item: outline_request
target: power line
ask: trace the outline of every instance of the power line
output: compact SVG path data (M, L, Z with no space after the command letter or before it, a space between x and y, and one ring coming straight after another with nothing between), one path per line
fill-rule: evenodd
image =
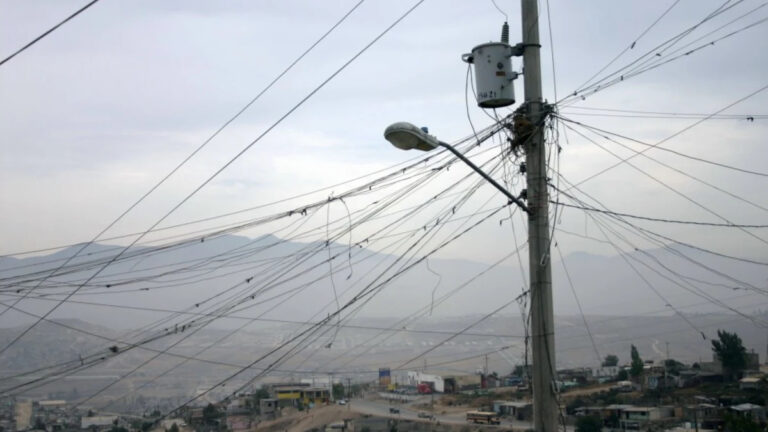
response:
M366 45L351 58L316 87L263 132L240 151L233 157L210 176L157 221L146 231L118 254L92 276L89 280L98 275L132 246L184 204L205 186L249 150L254 145L270 132L340 73L350 64L366 51L420 5L425 0L420 0L415 4ZM36 323L29 327L9 343L0 349L0 355L25 335L41 321L39 319ZM68 297L47 312L44 316L48 316L60 306ZM72 291L72 294L76 293L82 286Z
M1 66L45 37L90 7L100 0L93 0L88 3L60 22L19 49L1 61L0 62L0 66Z
M343 235L345 233L342 233L338 235Z
M691 225L718 227L743 228L768 228L768 225L755 225L739 224L719 223L698 221L682 220L660 218L624 213L601 209L593 207L583 206L558 202L558 205L570 208L578 209L590 212L594 212L612 215L656 222ZM550 202L555 203L555 201L551 201Z
M571 112L566 112L566 114L573 116L606 117L628 118L649 119L677 119L681 120L692 119L699 119L707 116L703 114L695 114L689 115L679 114L673 115L633 114L617 114L595 113ZM752 122L756 120L763 120L768 119L768 115L745 115L741 116L731 115L721 115L719 116L713 116L708 119L713 120L736 120ZM579 108L576 106L567 106L568 109Z
M557 102L558 99L557 84L557 78L555 61L555 57L553 37L552 23L550 11L550 5L549 0L546 0L547 20L550 45L551 63L552 67L553 83L554 98Z
M683 116L700 117L714 117L710 115L712 114L704 113L682 112L635 110L611 108L599 107L588 107L575 105L573 106L569 106L565 109L572 110L605 111L619 113L657 115L667 117ZM740 119L750 117L768 117L768 114L720 114L715 117Z
M365 0L361 0L319 39L304 52L244 107L226 122L205 141L165 176L90 241L85 243L58 268L51 273L49 277L54 275L82 252L117 223L150 195L209 143L224 129L244 112L265 92L270 88L297 63L350 15ZM342 70L340 69L306 97L296 106L287 113L258 138L216 172L151 227L137 238L128 246L123 249L115 258L119 257L158 225L209 182L225 169L267 133L329 81ZM369 47L371 43L341 68L344 68ZM93 278L97 275L114 261L111 260L91 277ZM0 349L0 356L11 345L19 339L15 339L8 345ZM94 3L99 0L95 0L66 20L73 17ZM17 338L23 337L26 332L22 332ZM46 277L39 282L38 286L48 278ZM57 309L58 305L48 312L50 313ZM0 315L9 309L5 308ZM77 291L82 287L78 287L73 293ZM30 329L36 325L35 323Z
M555 250L556 248L567 279L580 313L581 317L595 353L596 355L597 364L601 365L602 358L597 347L594 337L588 323L578 296L571 276L566 265L561 251L557 242L555 242Z
M643 30L637 37L633 39L632 43L626 47L610 61L582 84L577 87L576 89L583 88L591 82L595 78L609 67L628 51L634 48L638 41L654 27L662 18L668 14L670 10L678 4L680 0L675 0L658 18ZM577 89L574 93L578 92Z
M581 126L590 130L614 136L636 143L643 145L647 147L656 149L677 155L685 158L712 165L748 174L751 174L763 177L768 177L768 173L761 172L742 168L690 155L661 146L648 143L613 132L572 120L559 116L564 121ZM602 137L615 143L616 141L606 136Z
M639 155L644 153L652 148L655 148L672 139L697 126L707 120L712 116L717 115L726 110L760 93L768 88L768 84L767 84L716 111L705 118L695 122L672 134L641 151L625 158L620 158L620 161L575 183L574 186L579 186L588 181L593 179Z
M674 193L702 209L724 221L748 235L764 243L768 242L755 234L737 225L713 210L697 201L642 169L630 162L625 162L629 166L653 180ZM659 161L620 143L613 141L623 147L654 162L716 190L738 200L751 205L767 212L768 208L762 206L751 201L685 172L681 170ZM618 155L572 128L572 130L590 142L618 159L622 159Z
M655 234L651 232L635 225L619 217L612 215L608 215L636 231L638 236L646 239L679 257L684 259L703 269L708 271L718 276L732 281L744 286L748 287L758 293L764 294L768 292L753 285L737 279L702 263L687 256L674 249L669 248L665 245L647 234ZM619 235L609 228L606 227L636 251L644 252L623 237ZM598 201L581 190L577 189L583 194L590 197L593 200L597 202L603 207L606 207ZM564 194L575 201L582 203L579 199L569 194ZM589 214L590 218L597 222L593 215ZM731 310L731 307L723 306ZM733 310L735 312L740 314L740 312ZM605 236L609 242L611 241Z
M715 251L688 243L672 238L633 224L617 216L605 213L620 221L624 224L642 233L644 237L660 239L695 250L719 257L745 263L763 266L768 266L768 263L734 256ZM685 254L669 246L658 240L652 241L663 248L673 251L677 256L688 257ZM566 196L583 206L589 206L568 192L560 191ZM579 192L593 200L606 210L608 209L596 199L578 188L576 188ZM697 261L692 261L703 268L711 270ZM561 230L572 235L580 236L582 235ZM582 237L594 240L590 237ZM740 281L741 284L748 285Z
M563 106L563 102L573 99L591 89L595 92L606 87L602 84L610 78L619 74L623 71L632 67L654 53L661 55L658 51L662 47L662 52L671 47L694 31L700 26L740 4L744 0L740 0L729 6L727 6L732 0L725 0L725 2L697 23L651 49L626 65L611 73L595 83L587 86L588 83L597 76L600 72L594 76L586 83L581 86L570 95L565 97L557 102L558 105ZM632 44L621 53L604 68L601 71L608 67L625 52L632 48ZM623 75L618 78L613 80L613 84L623 81Z
M415 321L418 317L427 313L435 305L431 303L420 309L391 326L394 329ZM507 257L491 265L487 270L482 272L440 298L437 303L438 305L466 286L472 281L486 273L489 270L497 265ZM351 362L370 351L377 344L371 343L368 348L353 357L349 358L342 366ZM491 174L502 164L498 162L495 167L486 170L485 165L481 167ZM381 344L396 334L392 333L378 343ZM485 183L479 179L476 183L478 188ZM385 332L381 332L370 340L374 341ZM494 198L492 197L484 203L483 208ZM448 214L452 213L453 209L446 207ZM517 255L519 248L512 253ZM471 194L467 194L467 200ZM454 232L458 232L459 226ZM358 312L362 306L357 308Z
M497 212L495 212L479 221L468 228L439 245L421 258L408 265L397 273L378 283L374 280L339 309L329 315L320 322L325 323L330 322L345 310L361 300L377 292L384 286L389 283L401 274L409 270L429 256L446 246L483 222L487 220ZM290 344L302 339L301 343L314 335L319 326L312 326L292 337L264 355L258 358L248 365L249 367L256 364ZM213 386L197 395L169 412L163 417L165 417L192 403L207 394L213 389L233 379L246 369L242 369L225 378ZM273 362L260 374L248 380L245 384L239 387L231 394L236 394L247 386L256 379L264 374L289 354L287 353L282 356Z
M513 299L490 312L454 334L418 355L404 362L396 367L399 369L415 361L431 352L450 341L461 335L463 332L468 330L481 323L517 301Z

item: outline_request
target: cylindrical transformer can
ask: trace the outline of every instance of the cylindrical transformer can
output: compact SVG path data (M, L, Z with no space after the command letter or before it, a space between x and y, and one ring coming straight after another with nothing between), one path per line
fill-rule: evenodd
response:
M479 45L473 48L471 54L463 54L462 59L467 62L475 65L476 95L480 108L497 108L515 104L513 80L518 76L512 69L512 47L508 44L500 42L492 42Z

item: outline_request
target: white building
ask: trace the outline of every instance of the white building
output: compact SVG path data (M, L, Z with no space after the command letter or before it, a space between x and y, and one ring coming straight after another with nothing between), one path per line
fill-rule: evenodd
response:
M441 376L426 374L421 372L413 371L409 371L407 374L408 384L414 386L423 383L429 383L435 392L444 393L444 381Z
M118 416L113 416L108 415L102 416L81 417L81 429L88 429L92 427L99 429L105 428L109 428L115 424L118 420Z

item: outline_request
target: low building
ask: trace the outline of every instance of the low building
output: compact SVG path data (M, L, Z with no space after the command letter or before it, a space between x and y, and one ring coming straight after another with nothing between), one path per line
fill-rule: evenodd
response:
M226 419L227 430L234 432L240 432L252 430L251 429L253 425L250 416L244 415L228 415Z
M684 406L683 409L682 418L686 421L698 426L702 429L710 429L717 430L723 425L722 414L722 409L716 405L709 403L697 403L699 404Z
M90 429L103 430L110 429L118 420L118 416L93 416L89 417L81 417L81 429Z
M746 362L744 372L759 372L760 370L759 354L753 351L751 352L745 353L745 358ZM699 364L702 370L718 374L722 374L724 371L721 363L716 354L713 354L713 358L711 362L702 362Z
M590 383L594 381L592 368L582 367L584 368L580 368L564 369L557 371L558 378L560 381L577 383L579 385L584 385Z
M751 376L749 377L745 377L739 380L739 388L743 390L748 389L755 389L755 390L759 389L760 385L762 381L762 376Z
M759 354L753 351L752 351L745 354L746 360L745 371L758 372L760 368Z
M428 374L416 371L408 371L407 374L408 385L414 386L418 386L420 384L428 384L432 390L436 392L441 393L445 392L445 384L443 379L441 376Z
M268 398L270 399L261 399L259 402L259 413L263 419L273 419L277 416L278 404L278 399Z
M661 373L648 373L643 375L643 387L649 390L653 390L678 387L679 378L667 374Z
M226 412L228 416L247 415L252 411L254 407L254 403L253 396L249 394L241 394L231 399L226 406Z
M622 410L620 417L620 428L627 430L639 430L652 421L659 420L663 417L658 407L630 407Z
M455 376L449 376L444 378L444 393L453 393L463 391L480 389L482 382L480 375L459 375Z
M524 377L522 377L514 375L508 375L510 376L503 377L503 385L506 386L519 386L524 385L525 382Z
M35 403L41 408L47 409L62 408L66 408L67 404L67 400L40 400Z
M494 401L493 406L494 411L500 415L512 417L517 420L526 421L532 419L533 411L533 406L531 402L523 401L504 401L500 400L498 401Z
M31 401L16 401L14 407L14 413L13 415L16 427L16 430L25 430L30 428L32 424L32 419L33 405Z
M320 388L327 388L331 396L331 400L333 400L333 385L341 383L341 381L339 378L335 378L331 376L315 376L308 378L302 378L300 381L301 384L311 387Z
M635 384L630 381L620 381L610 388L613 390L621 392L631 392L635 390Z
M747 403L736 405L729 407L729 411L740 417L746 418L751 420L756 423L764 423L766 420L766 412L764 407L758 405Z
M204 417L203 414L203 407L192 407L186 411L186 417L188 424L196 424L202 422Z
M295 386L278 386L273 388L274 395L280 406L308 406L312 404L328 403L330 399L330 393L327 388L319 387Z
M584 416L597 417L603 419L605 414L605 408L598 406L582 406L584 407L579 407L574 410L574 415L578 417L586 417Z
M186 427L187 425L185 421L183 419L179 418L171 418L169 419L164 419L160 421L160 427L165 430L170 430L174 424L180 429Z

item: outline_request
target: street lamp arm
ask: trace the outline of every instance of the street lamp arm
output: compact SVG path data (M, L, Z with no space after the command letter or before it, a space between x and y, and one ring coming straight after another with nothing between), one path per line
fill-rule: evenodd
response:
M504 194L509 200L517 205L524 211L529 214L531 213L528 207L519 198L514 196L506 189L498 183L491 177L478 167L461 153L452 146L442 141L438 141L438 145L448 150L463 162L470 167L498 190Z

